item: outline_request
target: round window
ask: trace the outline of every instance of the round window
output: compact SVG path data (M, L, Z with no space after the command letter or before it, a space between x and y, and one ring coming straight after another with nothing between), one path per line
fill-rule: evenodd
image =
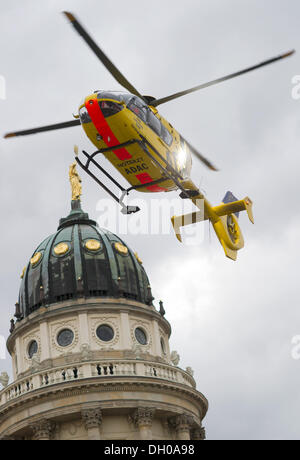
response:
M31 341L28 347L28 355L31 360L33 356L33 355L37 353L38 351L38 345L36 341L34 340L32 341Z
M164 339L161 337L160 341L161 345L161 347L163 354L166 354L166 349Z
M114 330L108 325L104 324L99 326L96 331L97 337L101 340L107 342L112 340L114 336Z
M147 337L143 329L142 329L138 327L138 328L135 329L135 336L137 341L142 345L146 345L147 343Z
M60 331L57 336L57 342L61 347L65 347L70 345L73 341L74 337L74 334L72 330L68 329L64 329Z

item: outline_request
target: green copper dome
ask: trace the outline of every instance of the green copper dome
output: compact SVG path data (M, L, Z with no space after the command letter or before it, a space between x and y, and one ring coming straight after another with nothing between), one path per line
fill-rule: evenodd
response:
M61 219L56 233L48 237L38 246L24 272L19 296L20 312L23 318L43 306L48 306L55 303L80 298L104 297L127 298L151 305L153 300L148 278L140 260L120 238L107 230L98 227L95 221L89 219L89 215L82 211L80 201L75 199L72 203L72 209L68 217Z

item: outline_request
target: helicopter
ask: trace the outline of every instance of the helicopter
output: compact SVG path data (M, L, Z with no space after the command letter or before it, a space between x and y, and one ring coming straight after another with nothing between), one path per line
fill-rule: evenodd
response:
M80 105L74 120L25 130L7 133L4 137L9 138L82 125L86 134L97 150L91 154L83 150L84 160L79 157L78 146L74 147L77 164L105 190L113 199L119 203L123 214L131 214L141 210L136 206L126 206L123 200L132 190L148 193L168 192L176 190L180 191L180 198L191 200L198 210L182 216L173 216L171 219L177 239L182 242L180 227L206 220L211 222L227 257L236 261L238 251L244 246L244 239L238 223L239 212L246 211L251 222L254 223L251 198L247 197L239 201L231 192L227 192L221 204L212 206L201 191L191 180L192 156L196 157L212 171L218 170L205 156L189 143L168 121L159 114L157 106L194 92L229 80L291 56L295 50L284 53L255 65L183 91L172 94L166 97L158 98L143 95L132 85L106 55L71 12L62 12L93 52L115 79L128 92L121 92L100 90L88 95ZM101 163L102 155L114 166L131 186L126 188L122 185L104 169ZM118 195L102 182L100 174L110 180L112 185L120 191ZM93 171L97 168L97 176Z

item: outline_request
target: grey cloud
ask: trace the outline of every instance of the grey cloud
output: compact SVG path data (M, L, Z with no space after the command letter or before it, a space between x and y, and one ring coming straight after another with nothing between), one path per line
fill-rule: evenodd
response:
M254 201L255 227L241 215L246 244L235 264L226 259L213 233L210 240L207 224L204 243L192 248L180 246L173 234L162 236L141 236L129 235L124 238L140 255L149 274L157 301L162 297L173 329L172 344L182 357L182 365L194 367L199 389L208 397L211 406L206 420L208 438L239 439L299 439L299 363L290 357L290 341L293 335L300 334L297 273L300 225L299 206L299 102L291 98L291 77L300 73L299 54L289 60L225 84L162 106L161 113L197 147L220 167L220 172L213 174L194 161L193 177L196 183L201 183L212 203L219 203L228 188L240 197L248 194ZM60 1L44 2L15 0L1 7L0 72L7 80L7 101L0 100L1 132L70 119L83 96L96 89L119 88L60 13L62 9L74 11L111 58L139 90L155 96L163 96L238 69L299 45L299 3L295 0L236 1L206 0L131 2ZM73 144L91 151L93 147L79 127L65 131L20 139L0 140L1 177L0 181L1 211L0 271L1 299L0 333L6 336L17 296L21 272L37 245L56 228L60 217L68 214L70 197L67 166L73 161ZM91 216L97 219L96 203L106 195L87 177L83 176L83 207ZM9 359L0 363L1 370L9 369Z

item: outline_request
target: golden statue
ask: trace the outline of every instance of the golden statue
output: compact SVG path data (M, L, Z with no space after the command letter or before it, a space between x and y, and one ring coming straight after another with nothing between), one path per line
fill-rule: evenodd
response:
M79 200L82 194L82 192L81 179L76 169L77 163L75 162L70 166L69 171L69 176L71 185L72 193L72 201Z

